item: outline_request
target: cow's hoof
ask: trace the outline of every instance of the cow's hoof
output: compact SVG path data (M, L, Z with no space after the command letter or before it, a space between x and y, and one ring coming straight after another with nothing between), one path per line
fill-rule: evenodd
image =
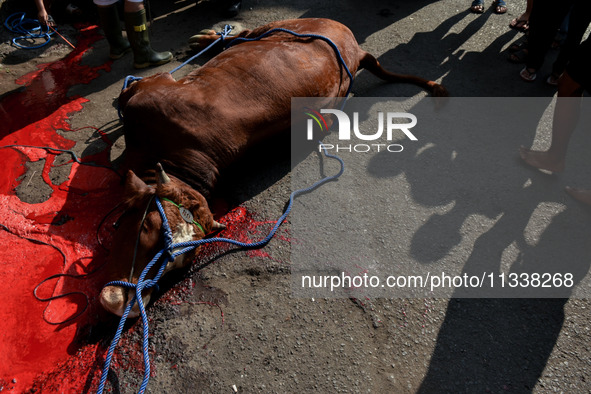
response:
M448 97L449 95L447 89L443 86L433 81L428 81L427 84L432 96L437 97Z
M205 48L209 43L218 38L217 34L215 30L205 29L190 37L188 41L190 48L194 50L201 49Z
M437 84L435 86L434 84L432 91L432 95L435 97L449 97L449 93L445 87L441 85Z
M205 29L196 34L190 37L188 41L189 45L192 50L199 50L203 49L221 37L215 30ZM220 43L214 46L215 49L220 50L223 48L223 42L230 40L235 37L232 35L227 35L224 40L220 40Z
M191 36L188 40L189 44L198 42L203 39L206 38L212 38L212 36L216 36L217 34L215 30L209 29L204 29L195 35Z

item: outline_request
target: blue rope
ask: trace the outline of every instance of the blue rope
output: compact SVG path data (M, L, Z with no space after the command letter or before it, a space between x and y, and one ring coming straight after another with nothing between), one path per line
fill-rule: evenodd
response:
M287 29L281 28L276 28L268 31L264 33L257 37L253 38L238 37L229 42L226 47L227 48L240 43L243 42L257 41L262 39L275 32L284 32L295 36L299 38L308 38L319 39L324 41L328 43L335 51L338 57L339 62L343 65L351 81L345 97L347 97L351 91L353 83L354 78L353 76L341 55L340 51L334 42L327 37L321 35L313 34L305 34L297 33L293 31Z
M230 33L233 27L229 25L225 25L222 32L215 33L220 36L220 37L212 43L198 53L187 60L180 65L173 69L170 73L171 74L177 71L192 61L206 52L216 44L220 41L223 41ZM122 90L126 89L130 83L141 80L143 77L137 77L129 75L125 78ZM117 109L120 120L123 120L123 117L119 105Z
M229 243L244 248L258 248L267 244L274 236L278 229L290 212L295 198L300 195L307 193L330 181L335 180L341 176L344 171L344 163L342 159L334 155L328 154L325 147L321 144L325 157L336 159L340 164L340 169L337 174L323 178L308 187L297 190L290 194L288 206L265 238L256 242L246 243L231 239L221 237L204 239L173 244L171 230L159 197L155 198L157 207L162 219L162 230L165 240L165 247L158 252L142 272L136 284L122 281L115 281L109 282L104 286L120 286L130 289L135 289L135 294L122 315L116 332L108 351L97 391L98 394L103 393L113 354L116 347L120 340L125 323L132 308L137 301L140 310L143 332L143 348L144 376L138 393L143 394L148 384L150 375L149 346L148 337L149 333L148 320L142 297L142 290L154 287L162 275L168 262L183 254L193 250L202 245L217 242ZM157 273L153 279L145 279L146 275L163 256L164 258ZM175 249L181 249L174 252Z
M171 74L175 72L183 67L206 52L212 47L220 41L221 41L225 40L232 30L232 26L228 25L225 25L222 31L222 32L215 33L220 36L220 37L204 49L195 55L190 58L180 65L175 68L169 73Z
M130 75L129 75L124 79L124 83L122 89L122 90L126 89L129 85L130 83L141 80L143 78L141 77L137 77ZM120 121L123 121L123 116L118 102L117 105L117 111Z
M22 12L11 14L4 22L4 26L11 32L23 35L12 39L12 43L19 48L28 49L33 49L40 48L46 45L50 42L52 33L47 25L44 31L44 26L43 26L37 19L25 18L25 13ZM42 37L46 41L40 44L28 46L20 44L18 41L30 39L37 39Z

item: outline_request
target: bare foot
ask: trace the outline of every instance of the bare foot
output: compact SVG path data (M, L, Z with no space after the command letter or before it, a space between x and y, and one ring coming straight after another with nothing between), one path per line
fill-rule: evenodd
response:
M567 186L564 190L575 199L585 204L590 205L591 205L591 190L586 190L574 188Z
M522 146L520 149L520 155L523 160L529 165L539 169L549 171L553 173L560 172L564 171L565 164L564 160L558 160L552 157L548 152L536 151L528 149Z

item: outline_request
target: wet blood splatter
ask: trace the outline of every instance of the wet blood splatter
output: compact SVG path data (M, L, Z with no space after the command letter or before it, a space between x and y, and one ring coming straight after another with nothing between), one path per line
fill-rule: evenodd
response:
M93 271L104 263L105 253L98 246L95 233L101 219L116 202L113 190L117 190L119 179L111 172L101 168L73 165L68 180L58 187L52 184L49 173L54 163L55 152L31 148L1 148L3 172L0 178L0 241L4 246L0 252L1 266L0 281L3 285L3 301L0 306L0 383L6 392L23 392L33 387L42 387L43 377L49 377L66 368L69 374L60 373L60 391L81 391L85 382L84 373L88 373L88 362L82 358L76 359L79 352L75 334L86 325L95 323L99 312L92 307L96 304L91 296L99 291L99 280L89 280L79 276ZM77 96L68 96L67 92L74 85L89 82L98 77L100 70L110 71L110 62L96 67L81 64L82 57L94 42L101 38L95 25L81 28L77 49L59 61L39 66L37 71L28 74L16 81L22 88L4 97L0 103L3 120L0 129L0 146L17 144L70 149L76 144L59 134L55 130L72 131L67 118L73 113L81 110L87 99ZM15 188L24 181L26 163L44 160L41 178L52 189L48 201L37 204L24 203L16 194ZM68 297L42 302L34 297L33 291L46 277L67 272L71 277L59 277L44 283L38 289L38 298L45 298L66 293L73 293ZM110 152L104 151L91 159L103 163L108 163ZM83 311L81 317L69 323L57 324L77 315ZM90 364L94 363L96 348L83 350L92 354ZM84 190L86 195L70 193L71 189Z
M228 227L218 235L220 237L227 238L246 243L251 243L259 241L265 238L276 222L275 220L257 220L256 216L245 208L240 206L233 209L218 220ZM213 255L222 251L236 247L225 244L208 244L202 252L200 257ZM263 258L275 260L264 248L260 249L244 249L246 256ZM285 232L284 227L280 227L274 238L289 242L289 237Z
M90 328L106 317L96 298L107 278L101 277L101 267L107 260L107 252L98 245L96 233L102 219L119 200L120 185L118 177L106 169L73 164L68 180L57 186L52 184L50 176L56 153L49 150L22 147L1 148L13 144L71 149L76 143L58 134L57 130L72 132L68 117L81 109L87 98L67 95L69 89L76 84L86 84L98 77L100 71L110 71L111 62L96 66L83 65L81 59L89 48L100 38L97 26L82 27L76 50L57 62L40 65L37 70L17 80L23 87L0 100L0 113L3 119L0 129L0 152L4 170L0 177L0 243L4 246L0 251L0 281L3 285L3 300L0 304L0 392L85 392L96 388L105 352L105 344L83 344ZM274 221L259 221L245 208L239 206L220 218L229 227L220 235L249 243L264 238L273 225ZM31 204L21 201L14 190L25 181L26 163L44 160L41 178L52 190L46 202ZM115 370L137 370L137 375L142 373L142 353L135 325L123 338L112 365ZM177 284L168 297L174 303L183 302L193 290L194 284L190 279ZM105 165L109 164L109 149L83 159ZM212 255L231 247L218 244L206 246L200 255ZM246 250L250 257L273 258L263 249ZM49 301L38 300L66 293L71 295ZM289 242L287 237L280 228L279 238ZM70 274L46 280L56 274ZM37 298L32 293L38 285Z

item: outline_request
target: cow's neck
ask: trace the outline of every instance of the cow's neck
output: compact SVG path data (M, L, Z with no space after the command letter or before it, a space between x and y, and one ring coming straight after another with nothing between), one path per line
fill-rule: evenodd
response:
M156 161L161 163L167 174L172 178L184 184L197 191L206 198L207 198L211 195L217 179L217 170L213 172L210 168L208 171L196 171L193 169L177 165L165 159ZM155 161L154 164L144 167L148 169L141 170L137 168L133 169L136 172L145 184L155 186L157 182L156 172L152 169L155 167Z
M162 164L163 166L169 174L175 177L203 195L204 197L208 198L211 194L216 183L217 183L218 171L212 164L202 160L196 160L194 158L191 160L187 159L179 164L176 162L170 162L166 160L162 160Z

